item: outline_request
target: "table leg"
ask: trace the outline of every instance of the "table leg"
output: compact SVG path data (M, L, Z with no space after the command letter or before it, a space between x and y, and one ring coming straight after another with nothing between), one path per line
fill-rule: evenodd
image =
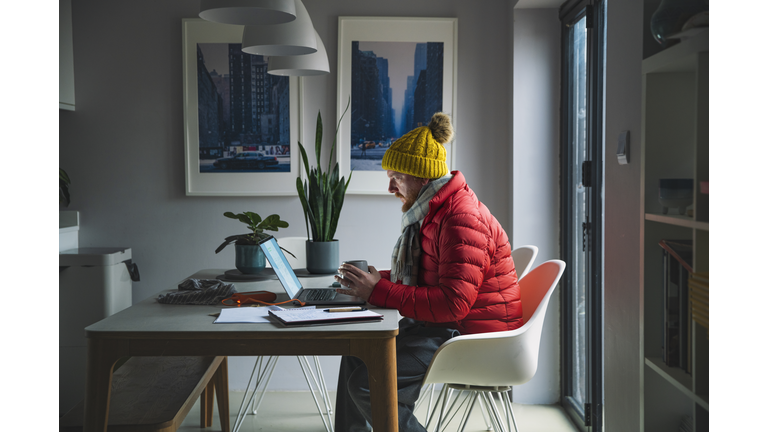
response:
M396 353L396 341L393 337L389 339L377 339L373 340L355 339L351 341L351 350L350 354L359 358L365 362L368 371L372 412L373 430L379 432L398 432L397 380Z
M126 342L104 339L87 339L87 369L84 408L83 432L106 432L107 428L109 404L110 404L112 375L115 363L122 357L127 356L127 347Z
M217 401L221 427L224 432L230 432L229 402L228 371L228 361L227 357L224 357L220 365L213 378Z
M208 383L206 387L201 395L200 406L200 424L201 428L210 427L212 426L213 405L214 395L214 383L212 378Z

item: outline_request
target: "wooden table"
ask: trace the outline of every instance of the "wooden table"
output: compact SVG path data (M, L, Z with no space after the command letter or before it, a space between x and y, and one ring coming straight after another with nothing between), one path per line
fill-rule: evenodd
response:
M213 324L214 318L208 314L220 312L221 306L160 305L154 296L86 328L88 343L84 432L106 432L113 367L120 358L128 356L188 356L349 355L358 357L366 363L370 379L373 427L377 432L398 431L395 338L398 332L399 313L395 310L375 309L385 317L381 322L293 328L287 328L274 324ZM262 289L280 290L276 283L236 284L239 292ZM197 278L224 273L207 269L192 276Z

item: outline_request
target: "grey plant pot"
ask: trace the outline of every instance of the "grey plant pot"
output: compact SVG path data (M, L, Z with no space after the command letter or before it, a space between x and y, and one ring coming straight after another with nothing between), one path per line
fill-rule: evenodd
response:
M331 274L336 272L339 266L339 240L334 240L327 242L315 242L306 240L306 253L307 271L314 274Z
M235 245L236 255L236 267L242 274L256 274L262 271L266 266L266 259L259 245Z

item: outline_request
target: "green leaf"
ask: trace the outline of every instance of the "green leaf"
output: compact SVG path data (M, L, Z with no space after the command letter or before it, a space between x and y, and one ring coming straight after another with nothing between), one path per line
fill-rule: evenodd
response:
M310 198L309 202L314 218L313 224L314 226L313 241L324 241L325 235L323 222L325 217L324 206L325 198L317 177L311 177L309 183L309 194Z
M338 121L334 137L334 141L333 141L330 154L333 155L336 146L339 128L342 120L349 108L351 103L351 94L348 99L348 103L344 111ZM330 171L331 163L331 158L329 158L328 171Z
M322 144L322 138L323 128L321 116L320 112L318 112L316 128L315 150L318 169L320 166L320 160Z
M60 168L59 171L60 177L60 181L62 181L66 183L67 185L71 184L71 181L66 171Z
M310 239L309 218L310 209L309 208L305 192L305 188L303 184L300 177L297 177L296 182L297 190L300 201L304 212L306 228L307 230L308 240Z
M280 220L280 216L276 214L273 214L264 219L258 226L258 228L274 231L278 231L280 227L281 228L286 228L289 226L288 222Z
M59 170L60 178L59 184L60 188L59 200L60 204L63 204L66 208L70 204L70 200L69 185L72 183L66 171L60 168Z
M244 219L246 220L241 219L244 223L252 225L254 227L258 227L262 220L262 218L258 214L251 212L245 212L244 214L245 218ZM277 215L272 215L275 216ZM278 218L279 220L279 215Z
M310 174L310 167L308 163L308 158L305 150L302 144L299 141L299 145L301 156L303 160L305 171L308 178Z

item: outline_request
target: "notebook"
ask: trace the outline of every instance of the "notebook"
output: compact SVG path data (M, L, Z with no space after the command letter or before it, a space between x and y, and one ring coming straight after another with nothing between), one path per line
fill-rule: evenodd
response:
M274 237L269 237L268 239L261 242L260 246L266 257L269 261L283 287L290 298L304 302L307 305L360 305L365 304L365 300L357 297L337 293L334 288L303 288L301 284Z
M292 308L293 309L271 310L268 311L269 315L275 318L281 323L286 326L317 325L359 322L381 321L384 315L368 310L349 312L328 312L322 309Z

